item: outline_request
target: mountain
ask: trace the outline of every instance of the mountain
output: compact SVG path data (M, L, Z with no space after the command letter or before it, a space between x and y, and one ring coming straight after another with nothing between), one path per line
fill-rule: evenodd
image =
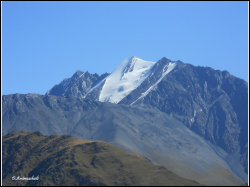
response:
M209 67L205 67L195 66L178 61L172 61L164 57L156 62L151 62L145 61L134 56L126 59L110 74L90 88L83 94L83 98L89 98L98 101L115 103L115 104L138 105L144 107L154 107L180 121L194 132L208 141L224 150L228 155L226 159L232 170L246 182L248 174L248 84L247 82L232 75L226 71L215 70ZM77 93L72 95L78 97Z
M84 97L88 91L98 83L104 79L110 74L106 73L105 73L100 76L97 74L90 74L88 71L84 72L77 70L71 78L67 78L63 80L60 84L54 86L51 90L47 91L46 95L54 95L61 96L70 95L74 95L81 98L82 97Z
M203 137L214 145L217 145L229 154L227 160L234 172L246 179L247 179L248 171L247 159L248 155L248 96L248 84L243 80L231 75L226 71L214 70L208 67L196 67L190 64L185 64L179 61L174 69L169 73L156 85L152 87L149 83L153 81L157 78L157 73L147 79L136 89L128 96L123 99L120 103L155 107L179 120L193 131ZM169 59L164 58L157 62L165 65L169 63ZM231 158L231 155L238 155L237 161Z
M92 81L93 77L99 76L97 74L91 75L88 73L87 81L90 82L86 88L86 84L82 84L81 82L85 82L86 77L84 73L77 71L71 78L65 79L58 85L55 86L50 90L45 95L56 95L60 96L71 95L82 98L90 98L98 101L115 103L119 103L125 97L130 95L130 93L139 87L145 80L149 78L153 75L157 75L158 77L154 79L151 83L146 85L153 87L158 84L162 79L166 75L176 66L177 62L170 62L166 64L146 61L134 56L126 59L110 74L107 73L102 75L98 80ZM68 90L80 90L78 91L73 91L69 92ZM68 84L71 83L71 85Z
M133 56L133 57L124 60L106 79L99 96L99 101L106 102L117 103L135 89L147 78L151 71L152 67L155 63L153 62L144 61L140 59Z
M142 157L130 154L117 147L102 141L92 141L76 139L75 137L65 135L59 136L58 135L44 136L39 132L28 132L23 131L19 132L11 132L3 137L3 159L2 163L3 173L3 185L29 185L33 186L48 185L55 185L66 186L81 185L101 186L106 185L111 186L116 185L121 186L126 185L144 185L157 186L161 185L168 186L184 185L191 186L200 186L199 183L179 177L164 167L160 166L155 166ZM40 180L12 180L13 177L17 178L20 177L32 177Z
M248 83L232 75L226 71L215 70L209 67L198 67L178 61L172 61L164 57L156 62L145 61L133 56L126 59L110 74L106 73L101 76L78 70L71 78L65 79L59 84L55 86L44 95L32 94L17 94L2 96L3 105L3 135L13 131L39 131L46 135L56 134L61 135L65 134L74 136L81 139L94 140L103 140L119 147L131 153L139 154L154 164L163 165L179 176L194 180L206 185L239 185L242 181L246 182L248 178Z
M218 146L214 145L195 133L191 130L179 120L165 113L154 107L134 105L116 104L108 102L101 102L88 99L71 96L61 96L30 94L14 94L2 96L3 106L2 116L3 122L2 130L4 135L12 131L39 131L45 135L70 135L80 139L91 140L101 140L117 146L128 152L136 154L143 157L154 164L160 165L164 166L179 176L189 179L197 181L202 184L213 185L239 185L243 183L240 179L236 177L227 162L227 158L229 154Z

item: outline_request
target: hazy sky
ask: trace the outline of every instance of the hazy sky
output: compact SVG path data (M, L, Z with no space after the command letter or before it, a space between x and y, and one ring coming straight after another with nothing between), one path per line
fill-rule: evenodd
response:
M60 83L64 79L70 77L78 70L101 74L107 72L111 72L127 57L136 56L144 60L156 62L163 57L173 60L178 60L198 66L208 66L218 70L226 70L237 77L248 81L248 2L127 2L26 2L7 2L2 2L2 94L24 93L33 93L44 94L56 84Z

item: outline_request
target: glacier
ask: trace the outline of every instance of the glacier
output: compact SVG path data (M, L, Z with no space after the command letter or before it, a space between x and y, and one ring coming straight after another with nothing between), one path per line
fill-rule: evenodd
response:
M135 56L132 56L132 57L125 59L106 79L102 89L99 97L99 101L104 102L118 103L120 101L136 88L150 75L152 67L156 62L145 61Z

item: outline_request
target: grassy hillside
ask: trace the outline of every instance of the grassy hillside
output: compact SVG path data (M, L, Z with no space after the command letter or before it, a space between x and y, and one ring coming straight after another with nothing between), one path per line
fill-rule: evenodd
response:
M176 175L164 167L158 166L152 164L142 157L130 154L117 147L102 141L90 141L77 139L71 136L65 135L60 136L58 135L44 136L39 132L28 132L22 131L18 133L13 131L3 137L3 185L90 185L149 185L153 186L164 185L186 185L195 186L200 184L194 181L184 179ZM35 177L39 176L39 180L12 180L12 176L19 177Z

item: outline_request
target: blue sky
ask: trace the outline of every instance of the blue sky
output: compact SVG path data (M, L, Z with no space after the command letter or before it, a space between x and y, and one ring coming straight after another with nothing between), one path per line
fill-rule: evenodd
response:
M144 60L155 62L163 57L188 63L198 66L207 66L217 70L226 70L237 77L248 81L248 2L146 2L38 2L2 2L2 95L17 93L23 94L30 93L44 94L56 84L60 83L64 79L70 77L78 70L101 74L107 72L111 72L127 57L136 56Z

